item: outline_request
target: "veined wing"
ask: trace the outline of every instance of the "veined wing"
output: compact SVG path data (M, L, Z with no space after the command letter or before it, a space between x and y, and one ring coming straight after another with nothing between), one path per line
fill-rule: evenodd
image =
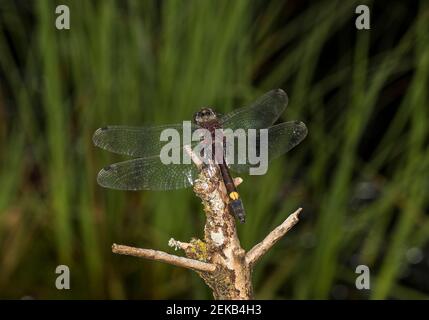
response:
M303 122L297 121L292 121L283 123L268 128L268 160L269 162L278 157L286 153L300 143L306 136L308 131L306 126ZM238 150L237 146L234 146L234 164L228 164L231 169L232 170L239 173L249 173L249 169L252 167L257 167L259 164L250 164L248 155L250 151L254 154L260 155L261 145L261 141L259 136L256 136L256 143L247 143L246 149L247 153L245 158L247 163L241 164L238 163ZM246 136L246 142L248 142L248 136Z
M239 128L246 129L252 128L257 129L267 128L273 125L286 108L288 101L287 94L281 89L276 89L270 91L262 96L249 106L234 110L221 118L221 121L223 128L230 128L234 130Z
M178 124L157 126L138 127L124 126L109 126L97 129L93 136L93 141L95 145L101 148L114 153L137 157L147 157L158 156L162 147L166 145L167 141L160 141L161 133L166 129L174 129L179 133L180 145L177 147L183 147L183 138L184 134L183 123ZM190 123L191 132L197 128L194 124ZM192 143L196 144L197 142Z
M198 169L193 163L189 164L163 164L158 156L146 158L140 158L117 163L108 166L100 171L97 178L97 182L102 186L108 188L122 190L170 190L184 188L191 186L198 175Z

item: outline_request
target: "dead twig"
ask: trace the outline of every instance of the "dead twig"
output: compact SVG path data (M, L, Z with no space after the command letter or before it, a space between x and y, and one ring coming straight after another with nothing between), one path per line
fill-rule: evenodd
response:
M265 239L253 247L246 255L246 261L249 265L253 265L281 238L299 221L299 215L303 208L299 208L293 213L281 224L269 233L265 238Z
M148 249L137 248L123 245L112 244L112 252L119 254L132 256L154 260L167 263L169 264L204 272L215 272L216 266L212 264L203 262L196 260L177 256L166 253L166 252Z

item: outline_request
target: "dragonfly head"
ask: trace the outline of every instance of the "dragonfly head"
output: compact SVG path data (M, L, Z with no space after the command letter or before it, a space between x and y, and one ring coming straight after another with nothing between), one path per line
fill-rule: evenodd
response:
M209 122L210 122L217 119L217 115L216 114L211 108L207 107L206 108L202 108L202 109L194 114L194 123L198 124L199 125Z

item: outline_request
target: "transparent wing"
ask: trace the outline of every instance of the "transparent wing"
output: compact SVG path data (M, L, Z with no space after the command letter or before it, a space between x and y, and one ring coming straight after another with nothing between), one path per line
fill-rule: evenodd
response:
M292 121L283 123L268 128L268 160L269 162L278 157L286 153L300 143L307 135L307 128L303 122L297 121ZM248 135L246 138L247 144L246 153L246 163L240 165L237 161L239 155L238 148L234 144L234 164L228 163L228 166L234 171L240 173L249 173L249 169L252 167L256 167L259 165L249 163L249 159L248 155L250 151L259 156L262 149L261 146L261 141L260 136L256 136L256 143L248 143Z
M252 128L256 129L267 128L273 125L286 108L288 101L287 94L281 89L276 89L268 92L254 102L250 106L234 110L221 118L221 121L223 128L230 128L234 130L240 128L247 129Z
M152 157L148 158L140 158L122 162L116 163L102 169L98 174L97 181L101 186L108 188L122 190L170 190L184 188L191 186L198 175L198 168L193 164L170 164L166 165L162 163L159 157Z
M93 136L93 141L95 145L101 148L114 153L137 157L150 157L159 155L162 148L168 142L160 140L161 133L166 129L175 129L179 134L180 140L179 140L182 145L184 131L182 122L179 124L157 126L140 127L120 126L110 126L97 129ZM197 128L194 124L190 123L191 132Z

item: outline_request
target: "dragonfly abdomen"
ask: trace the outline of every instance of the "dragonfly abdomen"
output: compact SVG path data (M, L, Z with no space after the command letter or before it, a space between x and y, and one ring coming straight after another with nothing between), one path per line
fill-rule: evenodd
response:
M223 163L218 163L220 170L221 174L226 188L229 200L228 205L229 210L241 223L245 223L245 212L244 207L234 183L229 171L224 161Z
M228 206L229 209L240 222L243 223L245 222L245 212L243 204L241 200L241 199L232 200L230 199Z

